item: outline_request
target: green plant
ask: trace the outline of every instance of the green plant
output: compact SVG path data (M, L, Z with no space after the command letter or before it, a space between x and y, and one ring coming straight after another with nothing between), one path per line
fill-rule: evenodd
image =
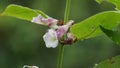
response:
M66 4L66 8L64 17L64 21L60 21L51 17L50 17L41 11L40 10L36 10L21 6L12 4L7 7L5 11L0 15L3 16L10 16L25 20L35 22L33 23L39 24L45 26L49 26L50 28L46 34L43 37L47 47L50 48L50 47L55 48L58 44L59 43L59 51L58 60L58 64L57 68L62 68L62 59L64 50L64 46L69 44L72 45L76 40L82 40L92 38L101 35L103 33L104 33L117 44L120 45L120 29L118 28L120 23L120 1L118 0L96 0L96 2L101 3L102 1L106 1L115 5L116 5L116 10L112 11L107 11L99 13L88 18L81 22L76 23L78 24L73 24L74 21L70 20L69 22L68 18L69 20L69 12L71 0L67 0ZM101 63L94 67L97 68L114 68L119 68L119 56L114 58L115 62L112 63L110 59L110 63L111 63L110 67L107 67L105 66L109 66L108 61L105 61ZM118 67L115 67L116 66Z

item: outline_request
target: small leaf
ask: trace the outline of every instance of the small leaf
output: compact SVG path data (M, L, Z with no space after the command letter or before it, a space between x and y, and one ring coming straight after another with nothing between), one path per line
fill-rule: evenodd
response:
M111 58L104 61L98 64L94 64L96 65L92 68L120 68L120 56L116 56L116 57Z
M120 0L96 0L96 2L101 3L102 1L106 1L115 5L116 7L116 9L120 10Z
M17 18L26 20L31 21L33 17L38 16L36 15L40 14L44 17L46 17L46 13L45 15L42 11L38 10L35 10L25 7L17 5L12 4L10 5L9 5L1 15L4 16L9 16L16 17Z
M103 12L90 17L87 19L86 19L83 21L73 25L70 30L73 34L75 36L80 40L86 39L90 38L95 37L101 34L102 32L99 27L101 25L106 28L108 29L112 29L115 28L119 23L120 25L120 11L105 11L107 12Z
M114 30L115 31L106 29L104 27L100 26L101 30L111 39L117 44L120 45L120 29Z

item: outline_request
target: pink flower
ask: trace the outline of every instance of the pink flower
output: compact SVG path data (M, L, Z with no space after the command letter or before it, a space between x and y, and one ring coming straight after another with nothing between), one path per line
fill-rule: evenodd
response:
M46 25L50 27L51 28L47 31L43 37L45 43L47 48L54 48L58 46L59 40L62 40L60 39L64 36L63 35L67 34L67 39L64 39L65 43L73 41L72 40L72 36L69 32L68 34L70 26L72 25L74 21L72 20L68 21L67 24L59 26L58 24L57 26L58 20L55 19L50 17L44 18L40 15L39 15L35 17L33 17L32 22L39 24Z
M65 30L61 25L56 32L57 34L57 38L59 39L63 36L66 31Z
M42 18L42 16L40 15L36 16L38 17L33 17L32 22L39 24L41 24L45 25L45 23L41 22Z
M38 17L33 17L32 22L39 24L50 26L52 28L57 28L57 24L58 20L55 19L50 17L44 18L40 15L36 16Z
M72 24L73 24L73 22L75 21L71 20L65 25L61 26L60 25L56 32L57 34L58 39L60 39L66 32L67 34L67 32Z
M43 37L44 40L47 48L54 48L58 46L59 41L65 33L66 34L67 34L68 39L64 41L66 42L64 43L72 43L72 34L68 33L69 29L73 22L71 19L66 25L59 26L57 29L53 29L53 28L48 30L48 31ZM44 22L47 22L45 19ZM51 19L50 21L52 21Z

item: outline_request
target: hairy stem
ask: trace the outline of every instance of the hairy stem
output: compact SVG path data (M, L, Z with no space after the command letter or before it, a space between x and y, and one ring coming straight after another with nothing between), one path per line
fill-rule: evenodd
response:
M63 55L64 51L64 45L60 45L59 49L58 62L57 68L62 68ZM64 17L64 23L65 25L68 20L70 8L71 0L66 0L66 5Z

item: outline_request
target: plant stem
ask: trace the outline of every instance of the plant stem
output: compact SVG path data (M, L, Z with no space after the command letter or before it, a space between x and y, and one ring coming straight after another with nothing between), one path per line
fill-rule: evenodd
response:
M70 8L71 0L67 0L66 5L64 17L64 23L65 25L68 20Z
M58 62L57 68L62 68L63 55L64 49L64 45L60 45L59 49ZM66 5L64 17L64 23L65 25L68 20L70 8L71 0L66 0Z
M59 49L58 62L57 68L62 68L62 64L63 56L64 49L64 45L60 45Z

